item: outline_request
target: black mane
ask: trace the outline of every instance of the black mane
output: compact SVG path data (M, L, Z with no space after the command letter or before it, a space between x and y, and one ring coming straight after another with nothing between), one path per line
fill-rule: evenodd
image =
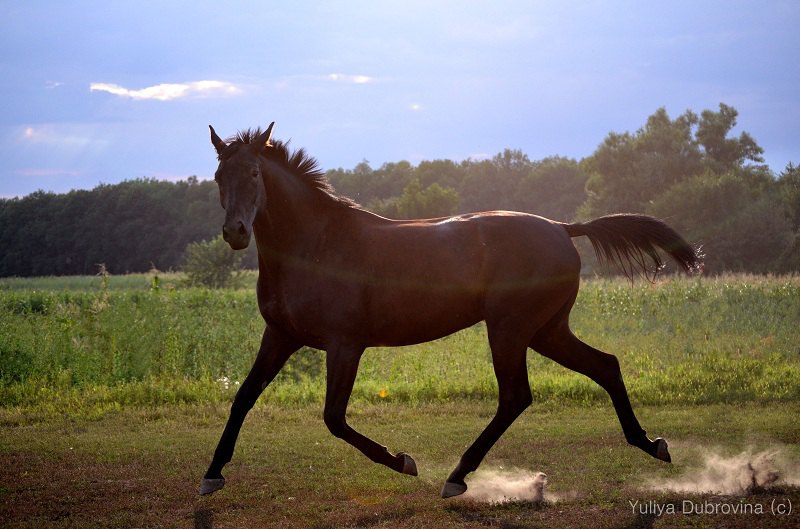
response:
M272 139L263 149L261 153L267 158L284 166L296 175L310 187L332 199L338 204L350 207L359 207L357 203L349 198L338 195L328 180L324 172L319 166L319 162L302 148L293 151L289 149L289 142ZM234 154L242 144L251 144L263 131L259 128L240 131L235 135L225 140L228 145L227 149L219 156L220 161L228 158Z

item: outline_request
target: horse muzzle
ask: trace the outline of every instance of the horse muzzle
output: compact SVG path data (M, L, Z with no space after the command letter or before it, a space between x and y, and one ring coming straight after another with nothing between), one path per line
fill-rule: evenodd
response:
M242 221L238 221L231 223L225 223L222 228L223 238L233 250L240 250L246 248L249 244L251 234Z

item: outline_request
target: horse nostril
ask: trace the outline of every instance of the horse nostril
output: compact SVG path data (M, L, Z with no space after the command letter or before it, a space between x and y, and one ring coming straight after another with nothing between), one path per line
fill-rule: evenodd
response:
M240 220L237 224L235 229L226 224L223 225L222 232L224 238L228 238L232 236L241 237L247 237L248 234L245 226Z

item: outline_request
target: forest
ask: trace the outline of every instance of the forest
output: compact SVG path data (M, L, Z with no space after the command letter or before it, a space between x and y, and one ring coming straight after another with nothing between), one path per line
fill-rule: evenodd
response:
M331 169L326 174L338 193L354 199L367 209L390 218L434 217L465 212L499 209L525 211L561 221L583 220L618 212L639 212L664 219L694 244L702 245L708 274L727 272L787 273L800 271L800 169L791 163L776 174L764 163L763 150L747 132L732 135L738 116L736 109L721 102L717 110L687 111L673 119L662 107L652 114L637 132L609 133L592 154L580 160L555 156L533 161L521 150L507 149L486 160L430 160L414 165L406 161L392 162L373 169L366 160L351 169ZM188 244L217 237L223 218L215 182L191 177L179 182L139 179L61 194L39 191L20 198L0 199L0 277L93 274L102 262L111 274L182 269ZM256 255L252 244L242 263L255 268Z

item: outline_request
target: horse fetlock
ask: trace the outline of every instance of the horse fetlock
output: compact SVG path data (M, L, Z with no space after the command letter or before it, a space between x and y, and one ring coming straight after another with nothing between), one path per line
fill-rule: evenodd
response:
M649 452L651 448L653 442L648 438L645 430L639 428L634 432L626 431L624 432L625 438L628 444Z

